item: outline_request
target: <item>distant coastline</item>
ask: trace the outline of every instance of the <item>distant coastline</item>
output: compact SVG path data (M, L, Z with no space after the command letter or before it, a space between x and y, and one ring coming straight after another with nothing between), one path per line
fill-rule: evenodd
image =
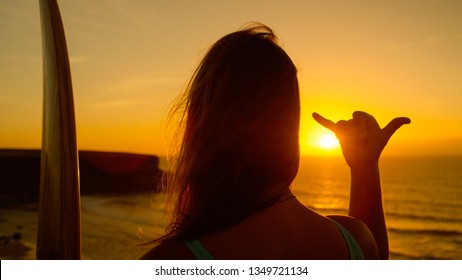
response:
M159 157L151 155L111 152L79 151L80 181L81 195L104 194L118 194L148 192L157 192L157 188L162 172L159 168ZM0 149L0 196L18 195L30 198L38 198L40 181L40 163L41 151L37 149Z

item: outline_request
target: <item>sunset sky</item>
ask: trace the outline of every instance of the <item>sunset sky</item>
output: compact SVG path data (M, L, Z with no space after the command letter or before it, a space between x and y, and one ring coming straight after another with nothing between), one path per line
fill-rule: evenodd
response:
M209 46L222 36L236 30L244 24L253 21L261 22L271 27L277 34L283 47L298 67L301 90L302 112L300 145L303 154L329 154L317 143L326 130L310 118L313 111L335 120L350 118L353 111L360 110L372 113L383 127L394 117L405 116L412 118L412 124L403 127L391 140L385 154L462 154L462 1L454 0L429 1L421 0L356 1L330 0L239 1L79 0L58 0L64 22L70 57L76 110L78 145L80 149L144 153L164 155L169 142L166 136L166 118L170 105L182 91L194 69ZM38 0L0 0L0 148L39 148L41 143L42 87L41 37Z

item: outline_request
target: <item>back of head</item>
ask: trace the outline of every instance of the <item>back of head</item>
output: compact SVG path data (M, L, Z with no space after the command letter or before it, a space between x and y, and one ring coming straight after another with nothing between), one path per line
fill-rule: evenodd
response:
M257 26L232 33L222 38L212 46L202 61L191 80L183 100L185 118L184 133L176 166L172 174L172 180L168 181L168 186L176 196L176 215L170 227L171 238L187 239L228 226L239 221L251 212L261 209L275 202L288 188L298 171L299 151L298 136L300 112L300 104L296 69L290 58L276 43L276 37L270 29L264 26Z

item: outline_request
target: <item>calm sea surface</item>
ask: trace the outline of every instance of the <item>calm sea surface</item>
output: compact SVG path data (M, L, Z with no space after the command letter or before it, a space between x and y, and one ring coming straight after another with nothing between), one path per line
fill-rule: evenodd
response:
M381 173L384 204L389 232L391 259L462 259L462 157L434 157L386 157L381 160ZM308 206L323 214L330 214L334 213L347 214L349 199L349 170L341 158L304 158L301 163L300 171L294 187L297 197Z

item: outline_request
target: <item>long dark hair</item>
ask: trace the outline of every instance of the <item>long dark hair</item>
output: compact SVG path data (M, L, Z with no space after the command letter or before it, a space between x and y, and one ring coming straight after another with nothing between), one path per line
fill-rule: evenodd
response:
M171 195L173 207L173 216L166 235L161 240L176 239L192 239L212 231L224 228L238 222L251 213L267 207L279 199L287 190L298 172L299 156L299 130L300 108L299 92L296 67L282 48L277 45L277 38L271 29L263 25L257 25L240 30L223 37L210 48L192 77L183 97L173 111L182 111L183 132L173 169L166 181L166 190Z

